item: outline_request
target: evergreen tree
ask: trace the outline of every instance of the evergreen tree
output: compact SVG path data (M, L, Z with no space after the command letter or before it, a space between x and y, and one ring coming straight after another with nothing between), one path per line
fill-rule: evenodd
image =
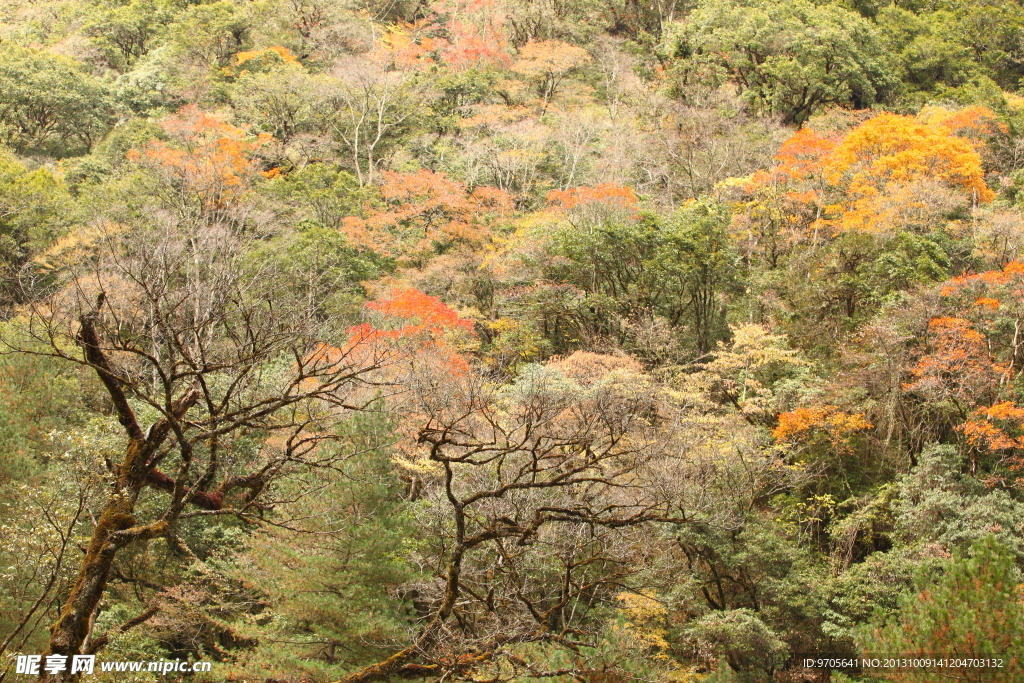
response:
M951 680L993 683L1019 681L1024 673L1024 605L1021 600L1020 575L1009 552L991 535L974 543L968 555L954 557L944 575L937 582L929 583L922 572L918 578L917 593L906 596L897 620L874 630L864 640L865 652L909 658L976 658L1002 661L1002 667L945 667L941 672ZM905 683L924 683L936 680L936 669L923 667L889 671L889 680Z

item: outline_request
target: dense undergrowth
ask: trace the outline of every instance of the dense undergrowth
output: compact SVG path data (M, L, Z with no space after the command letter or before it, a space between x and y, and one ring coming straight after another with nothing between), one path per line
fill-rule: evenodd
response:
M209 681L678 681L826 681L828 672L803 668L805 657L872 654L1003 656L1006 666L977 680L1014 682L1024 676L1024 335L1024 94L1024 7L1012 0L910 2L485 0L7 0L0 4L0 504L0 680L16 680L15 655L96 653L101 660L213 659ZM934 670L832 672L831 681L936 681ZM155 681L154 674L95 673L94 680Z

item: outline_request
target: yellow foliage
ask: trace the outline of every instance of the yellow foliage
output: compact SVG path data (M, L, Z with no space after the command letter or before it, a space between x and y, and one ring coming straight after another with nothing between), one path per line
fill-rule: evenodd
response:
M651 592L620 592L616 597L622 604L618 611L624 616L626 620L623 625L633 638L649 648L660 650L666 650L670 647L665 637L667 633L665 626L667 615L667 610L663 603ZM656 657L665 658L665 653L659 653Z
M704 365L699 372L682 374L680 378L684 386L682 390L696 397L696 405L701 405L712 411L717 403L710 398L724 392L743 414L760 414L772 411L773 391L757 380L756 371L773 364L782 364L792 366L807 366L808 362L799 357L798 351L785 348L787 341L786 335L771 334L764 326L753 324L730 326L732 339L729 343L719 341L714 360Z
M870 119L857 127L830 153L825 165L828 182L841 192L838 201L826 208L835 218L822 220L821 224L830 226L837 232L852 230L878 232L907 223L907 212L927 211L935 188L954 190L973 204L991 201L995 195L985 184L982 159L972 141L952 133L946 124L950 117L932 108L924 112L924 121L908 116L885 114Z
M43 271L54 271L66 266L83 262L101 241L112 237L127 230L125 225L108 221L101 222L77 227L65 235L57 239L43 252L34 258L33 262Z
M512 71L534 78L555 74L561 74L589 62L591 58L586 50L557 40L528 42L519 52L519 58L511 67Z

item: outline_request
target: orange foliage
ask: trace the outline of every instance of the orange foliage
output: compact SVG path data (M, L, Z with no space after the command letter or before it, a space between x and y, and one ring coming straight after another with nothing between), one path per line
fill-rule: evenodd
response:
M565 190L551 190L546 197L550 207L557 210L567 210L590 204L601 204L606 206L626 209L636 207L639 201L635 193L631 188L608 183L591 187L585 186L576 187Z
M1004 401L974 410L974 418L958 426L957 430L963 434L968 444L979 451L992 453L1011 451L1004 460L1011 470L1018 471L1024 469L1024 458L1012 454L1013 450L1024 448L1024 437L1022 433L1024 425L1024 409L1009 401ZM1018 478L1015 483L1019 486L1024 485L1024 479ZM993 484L999 482L997 477L988 483Z
M951 398L975 405L980 396L993 386L1006 369L993 361L985 337L967 319L952 317L940 317L929 321L932 353L922 356L910 373L915 380L904 386L905 390L922 392L937 398Z
M778 163L774 171L777 175L786 180L802 180L820 173L824 165L824 161L835 150L840 142L834 137L822 135L808 127L804 127L799 130L782 144L774 157Z
M251 60L266 56L270 53L275 53L280 57L281 61L287 64L300 64L298 59L288 48L281 46L273 46L264 50L250 51L244 51L235 54L235 66L241 66Z
M454 70L459 71L474 67L491 65L506 68L511 65L512 59L508 51L508 41L505 26L506 16L500 0L441 0L434 5L442 15L446 16L445 31L448 43L440 51L443 61Z
M1012 260L1001 269L957 277L945 283L940 290L944 305L958 312L963 318L936 319L932 324L938 326L942 320L954 320L934 342L934 353L921 359L913 373L919 377L913 388L924 382L943 387L946 394L962 401L972 410L969 417L956 427L972 450L972 463L980 453L998 454L999 461L1013 471L1024 470L1024 408L1017 405L1014 379L1020 377L1020 335L1024 320L1024 263ZM988 483L1008 483L995 473ZM1016 478L1015 486L1024 487L1024 478ZM984 336L978 327L989 331L990 336Z
M546 41L530 41L520 49L517 61L512 65L511 70L536 82L545 108L553 97L561 81L569 72L590 61L590 54L582 48L555 40Z
M456 71L483 66L508 67L512 62L508 49L508 42L504 28L504 15L494 0L443 0L432 5L437 13L410 23L398 23L388 29L378 43L377 58L399 68L423 69L432 67L440 63Z
M204 212L219 211L235 203L246 191L258 172L258 164L252 157L253 153L269 140L269 136L251 137L243 130L226 123L216 116L202 111L192 104L180 110L177 115L165 119L160 125L172 139L174 143L152 140L140 150L130 150L127 155L129 159L164 175L172 187L180 192L186 203L197 202Z
M244 51L235 53L233 62L220 70L225 77L238 78L252 71L265 71L275 66L287 65L302 66L301 62L288 48L281 46L274 46L262 50Z
M929 182L957 191L972 202L987 202L994 198L994 194L985 184L981 157L971 141L953 134L945 126L923 123L911 117L884 113L865 122L853 130L828 157L827 168L830 183L844 193L831 209L840 216L824 222L838 231L855 230L874 232L906 222L903 217L907 211L926 210L927 185L924 193L915 192L914 185Z
M960 293L964 289L970 286L979 285L986 289L1004 286L1020 281L1024 275L1024 263L1015 260L1008 263L1000 270L995 270L977 274L970 274L953 278L946 283L941 290L942 296L947 297ZM981 305L982 300L987 298L983 297L976 300L977 305ZM990 299L998 303L998 299Z
M426 19L421 19L413 23L401 22L387 28L380 40L376 54L377 58L394 67L419 70L431 67L435 64L433 53L442 45L438 40L430 35L435 26Z
M889 114L882 114L863 123L848 135L830 156L829 168L834 182L847 180L851 194L877 192L890 182L908 182L925 176L932 177L974 192L980 201L989 201L995 195L986 187L980 158L969 142L952 134L943 126L922 124L912 117Z
M423 293L414 288L399 291L389 299L379 302L371 302L366 305L368 309L377 311L396 318L414 323L401 328L400 336L405 336L423 331L441 332L449 329L460 328L472 331L473 321L466 319L461 319L455 311L436 298Z
M981 450L992 451L1011 449L1018 445L1018 440L1012 438L1001 429L997 427L987 420L970 420L958 426L957 430L964 434L970 445Z
M995 310L999 308L1000 303L998 299L991 298L987 297L983 297L976 300L975 305L986 308L991 310Z
M415 173L384 172L380 192L387 206L366 219L347 218L342 227L352 241L389 255L408 255L429 251L435 243L446 244L459 241L478 245L488 238L490 221L511 213L512 201L508 193L498 189L484 186L469 190L464 183L448 179L444 173L421 170Z
M414 361L419 364L440 363L440 369L445 372L467 373L470 365L457 351L454 343L459 336L472 335L473 322L459 317L457 313L439 300L411 287L394 292L391 297L381 301L368 303L365 308L380 315L378 320L354 326L349 329L347 343L342 348L320 343L303 360L303 369L307 377L305 384L315 386L321 376L329 376L343 365L377 366L384 372L397 370L401 373L405 362Z
M982 155L986 150L985 141L1002 131L994 113L980 106L956 112L930 106L917 118L885 113L862 122L842 138L804 127L782 144L775 156L777 164L770 172L758 172L745 181L746 192L764 195L764 188L777 187L778 191L766 194L798 206L779 206L778 210L794 218L786 223L816 230L879 232L941 220L950 203L980 203L990 201L995 196L985 183Z
M507 67L511 64L512 60L507 50L507 43L500 29L489 23L481 27L467 22L453 20L449 23L450 43L440 50L444 62L454 70L459 71L482 65L491 65Z
M440 359L452 370L462 372L468 371L468 363L452 346L452 336L473 334L473 322L459 317L456 312L438 299L413 288L393 292L391 297L381 301L367 303L366 308L382 315L381 326L365 323L350 328L348 348L362 347L371 348L383 343L400 341L411 342L416 350L416 358L422 358L429 354Z
M996 114L987 108L980 106L976 106L953 112L940 107L926 107L919 113L918 118L930 125L935 125L947 130L950 134L967 139L980 151L985 145L986 141L1000 134L1004 134L1008 132L1006 125L998 121Z
M821 407L798 408L790 412L781 413L778 417L778 424L771 433L777 441L790 443L805 442L817 434L823 434L836 449L843 449L843 442L855 433L874 427L861 413L850 414L840 410L836 406L826 405Z

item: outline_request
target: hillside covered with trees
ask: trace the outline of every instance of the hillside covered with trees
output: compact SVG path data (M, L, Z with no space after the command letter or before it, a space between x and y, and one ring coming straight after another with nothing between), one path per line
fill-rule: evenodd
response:
M3 0L0 4L0 682L30 681L14 670L18 655L213 662L211 671L168 678L208 682L626 683L1024 681L1024 4L1011 0ZM805 658L870 655L1001 657L1002 669L836 669L804 667ZM77 681L148 683L160 675L97 670ZM46 681L72 680L66 669L41 673Z

